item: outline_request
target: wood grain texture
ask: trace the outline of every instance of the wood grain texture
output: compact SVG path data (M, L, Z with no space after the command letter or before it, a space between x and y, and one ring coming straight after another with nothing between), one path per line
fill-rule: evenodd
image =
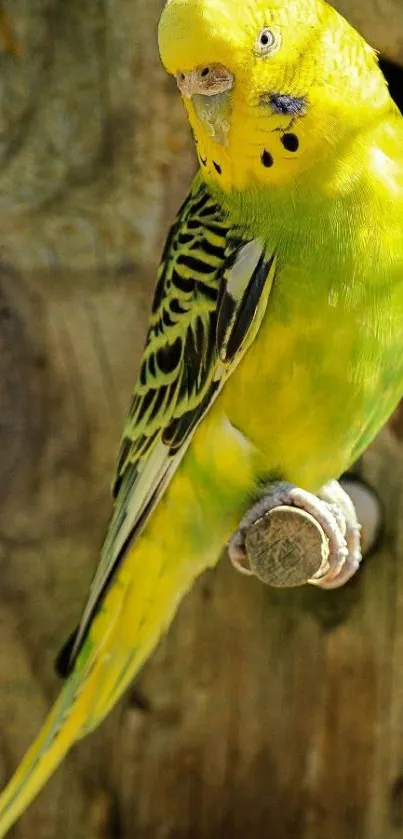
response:
M58 689L52 659L80 613L110 509L109 490L120 432L142 346L157 259L167 226L186 191L195 165L189 135L173 82L162 73L156 50L156 28L161 0L2 0L0 18L0 783L5 781L32 738ZM176 622L131 690L97 733L79 745L15 829L15 839L237 839L396 839L403 836L403 596L402 548L403 422L397 415L392 429L381 438L364 460L365 475L380 491L386 510L386 532L381 548L345 590L328 594L314 590L270 591L255 580L240 578L224 558L217 570L206 574L183 604ZM371 40L390 57L402 56L403 15L399 0L343 0Z
M328 570L329 541L322 527L314 517L305 511L288 506L279 506L255 521L245 532L246 565L264 584L287 588L305 584L323 568Z

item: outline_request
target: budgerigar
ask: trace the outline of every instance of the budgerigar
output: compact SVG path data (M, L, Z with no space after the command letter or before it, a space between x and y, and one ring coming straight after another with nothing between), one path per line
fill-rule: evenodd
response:
M180 601L200 572L215 563L224 544L269 481L286 481L312 493L345 470L364 449L393 410L403 389L403 120L391 100L375 54L358 33L323 0L168 0L159 25L159 47L165 69L176 77L194 136L200 168L170 233L162 259L145 351L120 452L112 519L83 618L68 651L68 679L39 736L0 799L0 837L4 835L73 744L97 726L133 678L169 624Z

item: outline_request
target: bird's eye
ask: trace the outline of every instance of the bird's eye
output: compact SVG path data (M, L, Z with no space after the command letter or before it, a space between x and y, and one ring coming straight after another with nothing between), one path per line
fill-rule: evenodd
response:
M265 28L260 32L256 41L255 50L256 54L261 56L265 56L272 53L278 49L279 44L279 40L271 29Z

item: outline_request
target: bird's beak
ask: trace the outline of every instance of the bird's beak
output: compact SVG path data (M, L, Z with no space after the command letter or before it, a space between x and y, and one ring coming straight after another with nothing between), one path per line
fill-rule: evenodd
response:
M191 98L196 95L209 96L214 96L228 91L233 87L234 81L234 77L227 68L223 65L217 63L213 64L200 66L188 72L178 72L176 77L178 86L183 96L187 98Z
M234 75L222 64L215 63L208 65L202 65L189 72L177 72L177 83L183 97L191 101L197 118L209 136L216 142L222 145L227 145L229 125L228 119L230 104L228 95L234 84Z

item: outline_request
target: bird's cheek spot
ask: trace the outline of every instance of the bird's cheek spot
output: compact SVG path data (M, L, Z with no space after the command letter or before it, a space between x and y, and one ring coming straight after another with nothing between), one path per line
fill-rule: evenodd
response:
M220 176L222 173L222 169L220 165L215 161L213 161L213 162L214 167L216 171Z
M270 106L272 112L276 114L287 115L292 117L301 116L305 114L307 110L307 104L306 97L294 97L288 94L274 93L265 93L260 96L259 100L259 104L264 107Z

